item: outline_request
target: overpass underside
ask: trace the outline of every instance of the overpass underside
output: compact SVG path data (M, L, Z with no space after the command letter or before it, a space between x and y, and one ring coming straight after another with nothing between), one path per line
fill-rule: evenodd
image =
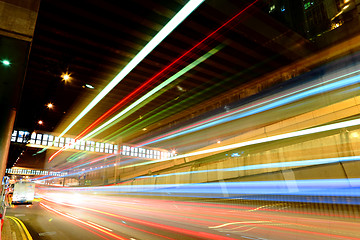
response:
M193 183L255 181L289 181L323 179L348 179L359 178L360 166L359 161L360 131L358 123L338 127L337 123L347 122L358 119L360 110L358 56L354 54L346 58L338 60L326 66L293 79L290 83L281 85L264 94L253 97L250 101L244 102L238 106L193 125L189 128L184 128L183 134L177 134L182 131L178 129L175 135L161 142L155 142L150 146L180 149L179 155L173 158L159 161L138 164L118 165L86 176L93 184L98 185L109 183L120 183L125 186L151 186L155 189L161 184L186 184ZM313 132L297 135L298 131L314 128ZM317 128L331 126L326 131Z
M205 115L201 119L180 127L161 132L158 136L138 145L155 148L176 149L178 156L159 160L132 160L128 157L120 156L100 159L101 167L83 171L81 165L70 175L63 178L46 180L50 184L58 184L68 186L93 186L117 184L116 193L127 193L163 195L162 188L169 191L164 195L175 194L170 189L191 187L197 184L219 184L214 187L218 192L207 192L204 196L235 197L243 194L247 196L252 193L243 189L256 188L252 184L261 184L272 190L275 195L309 193L305 185L319 186L311 192L321 191L329 186L339 186L332 191L353 191L343 196L356 197L352 192L359 187L358 181L360 174L360 125L359 121L360 105L359 89L360 75L359 36L346 41L260 78L239 89L230 92L219 97L218 102L224 100L227 104ZM237 92L245 97L236 102L227 101ZM284 73L295 72L295 76L284 79ZM201 189L184 192L185 196L191 196L190 192ZM207 104L211 104L212 100L200 107L206 108ZM277 192L276 187L284 191ZM256 194L262 194L263 189Z

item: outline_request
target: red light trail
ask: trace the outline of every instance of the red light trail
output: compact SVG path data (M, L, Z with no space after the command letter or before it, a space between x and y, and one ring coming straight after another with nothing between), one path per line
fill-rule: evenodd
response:
M181 60L190 53L212 37L219 32L223 28L231 23L260 0L256 0L250 4L214 31L183 54L166 67L145 82L139 87L127 96L121 100L101 116L80 133L79 135L75 137L75 141L83 136L109 116L117 110L126 104L131 100L143 92L147 89L153 84L155 79L162 75L165 76L165 72L170 69ZM50 157L48 162L50 162L67 147L63 147L52 155ZM202 46L203 49L207 46Z

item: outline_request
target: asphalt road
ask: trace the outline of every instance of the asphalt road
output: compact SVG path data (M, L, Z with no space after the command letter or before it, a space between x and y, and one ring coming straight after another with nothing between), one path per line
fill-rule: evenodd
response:
M135 198L116 196L86 195L75 193L43 193L42 198L31 206L20 205L7 209L7 215L19 218L25 225L34 239L121 239L137 240L168 239L214 239L219 240L241 239L276 240L307 239L311 240L324 239L335 239L360 240L360 220L359 215L348 216L342 215L330 215L325 211L310 212L290 211L284 206L263 206L257 207L218 203L206 203L179 201Z

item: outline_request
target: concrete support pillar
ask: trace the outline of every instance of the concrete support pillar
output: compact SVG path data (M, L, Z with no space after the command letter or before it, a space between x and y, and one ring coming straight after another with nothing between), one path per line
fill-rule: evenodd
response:
M0 0L0 87L0 173L1 179L5 171L10 143L11 135L14 123L25 75L31 43L34 32L40 0ZM10 64L3 64L3 60L8 60Z
M1 106L0 128L0 168L1 180L5 173L5 172L8 154L8 152L10 145L10 140L16 113L15 109L5 109Z
M10 145L11 134L13 127L17 108L19 101L24 78L28 55L30 47L30 43L19 40L6 37L0 37L0 60L7 59L11 64L7 66L1 63L0 64L0 121L0 173L2 178L5 170L9 147Z

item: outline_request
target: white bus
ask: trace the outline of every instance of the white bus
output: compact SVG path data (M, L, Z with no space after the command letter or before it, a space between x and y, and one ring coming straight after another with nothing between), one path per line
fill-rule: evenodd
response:
M22 204L26 203L31 204L34 199L35 191L35 183L29 182L17 182L16 184L15 182L12 200L13 205L14 204Z

